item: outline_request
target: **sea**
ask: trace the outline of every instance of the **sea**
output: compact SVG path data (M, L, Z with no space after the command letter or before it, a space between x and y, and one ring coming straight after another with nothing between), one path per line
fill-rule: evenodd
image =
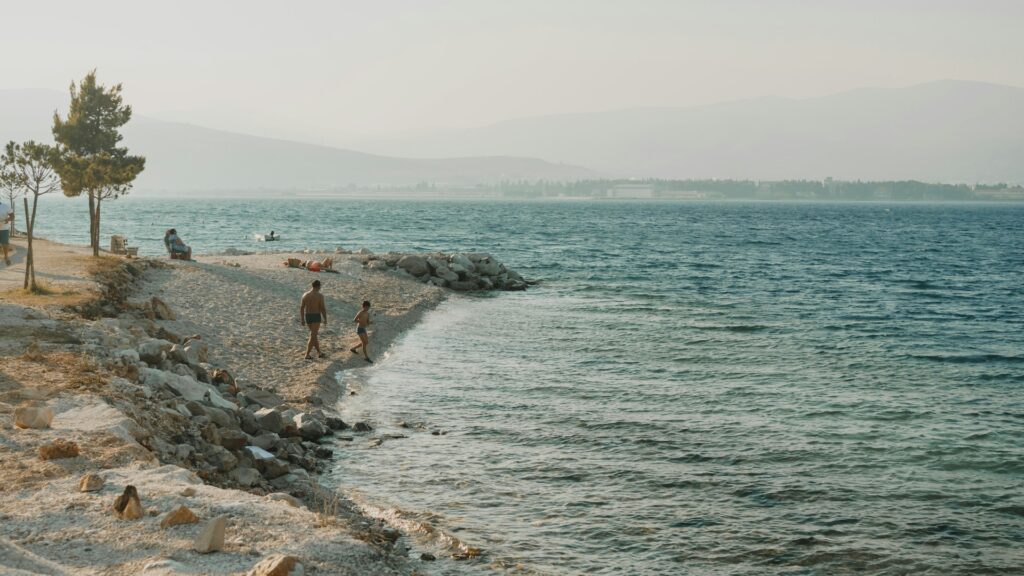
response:
M348 392L340 407L345 421L369 421L380 444L360 435L336 444L335 464L324 480L406 534L411 556L433 554L422 570L429 574L625 574L649 575L1024 574L1024 206L1008 204L590 201L553 200L157 199L132 196L104 204L103 235L124 234L146 254L162 254L162 232L173 225L197 253L266 249L254 236L273 230L283 238L273 249L366 248L375 251L482 251L539 283L525 292L452 296L382 354L377 364L337 376ZM59 241L87 242L86 202L55 197L42 203L37 232Z

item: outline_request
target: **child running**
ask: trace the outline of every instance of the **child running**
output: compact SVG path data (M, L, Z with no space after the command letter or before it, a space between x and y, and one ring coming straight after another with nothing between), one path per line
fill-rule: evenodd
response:
M368 354L368 336L367 329L368 325L372 323L369 316L369 311L371 304L369 301L363 301L361 310L355 315L354 320L357 324L357 335L362 343L350 349L352 353L357 354L359 349L362 348L364 357L368 363L373 363Z

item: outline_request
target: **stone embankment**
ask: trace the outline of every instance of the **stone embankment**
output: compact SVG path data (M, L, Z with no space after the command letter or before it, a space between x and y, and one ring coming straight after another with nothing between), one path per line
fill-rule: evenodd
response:
M166 560L137 564L144 553L122 550L116 537L76 531L74 537L102 543L104 549L118 547L118 552L101 559L91 544L65 561L123 567L127 572L152 574L233 573L247 563L255 574L301 574L303 565L322 572L342 561L354 573L404 573L406 552L397 532L361 516L317 483L315 476L333 455L326 443L346 431L357 435L373 429L362 421L351 427L339 418L305 402L290 403L271 390L237 383L231 366L211 363L210 350L202 335L174 333L175 311L158 297L138 304L128 301L150 269L163 264L138 259L112 266L97 276L101 297L68 310L79 316L40 320L67 345L30 342L18 365L40 364L36 378L66 378L74 393L48 398L35 390L11 388L11 380L0 371L0 392L29 400L17 408L0 401L0 413L8 418L17 440L0 439L4 446L22 447L16 467L30 471L38 468L27 451L38 434L50 433L38 441L38 461L54 467L46 476L25 475L19 482L32 487L52 476L73 475L76 494L124 491L113 502L113 516L120 521L144 522L159 513L159 530L197 524L192 550L204 557L230 547L222 559L204 560L176 553ZM316 514L316 527L294 526L307 553L302 559L279 553L259 559L255 546L274 551L284 540L269 533L288 529L280 526L262 528L273 514L286 524L288 515L279 505L264 509L251 504L239 509L229 491L211 492L187 488L171 496L161 493L160 479L188 470L213 487L235 489ZM60 532L50 511L33 516L20 509L17 522L5 511L0 517L7 526L0 534L11 534L22 546L37 547L39 535ZM1 557L0 572L13 566L43 566L48 561L0 537ZM106 439L99 443L81 430L104 427L107 419L116 424L118 443ZM102 449L132 462L98 468L92 460ZM334 532L346 526L351 539L304 536L319 528ZM81 366L65 373L53 358L77 359ZM18 309L19 323L36 322L42 313ZM142 530L129 539L141 545L153 536ZM167 554L166 536L151 547ZM54 414L61 421L60 434L53 438ZM75 513L65 512L60 522L74 523ZM369 545L373 552L362 552L359 541ZM11 450L2 458L15 465ZM112 448L125 440L132 448ZM53 565L46 573L65 573ZM169 466L153 468L152 459ZM225 521L229 528L229 542L225 543ZM85 406L68 410L64 403ZM35 498L41 508L48 500Z
M363 265L372 270L389 271L408 276L432 285L457 291L488 291L493 290L520 291L535 283L526 279L518 273L510 269L487 253L436 253L412 254L396 253L378 254L363 253L362 258Z

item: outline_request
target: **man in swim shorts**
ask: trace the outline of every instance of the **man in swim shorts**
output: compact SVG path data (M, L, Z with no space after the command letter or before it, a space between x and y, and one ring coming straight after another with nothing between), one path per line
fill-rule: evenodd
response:
M326 323L327 319L325 300L320 290L322 283L318 280L314 280L311 284L311 289L303 294L300 303L300 320L303 326L308 326L310 333L305 354L305 359L312 359L311 353L315 347L319 358L327 357L320 349L318 338L318 334L321 324Z
M372 363L368 355L368 339L367 328L371 321L369 315L369 311L371 304L369 301L363 301L361 310L355 315L354 320L357 324L356 331L361 343L355 347L351 348L351 352L356 353L362 347L364 357L367 362Z
M10 244L11 223L14 218L14 213L12 208L0 201L0 251L2 251L5 264L9 266L11 263L9 256Z

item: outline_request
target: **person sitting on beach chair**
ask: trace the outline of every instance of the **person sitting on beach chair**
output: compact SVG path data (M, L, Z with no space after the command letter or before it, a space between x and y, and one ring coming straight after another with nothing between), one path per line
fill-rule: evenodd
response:
M191 247L184 243L177 234L176 229L171 228L165 234L164 243L171 259L176 259L191 260Z

